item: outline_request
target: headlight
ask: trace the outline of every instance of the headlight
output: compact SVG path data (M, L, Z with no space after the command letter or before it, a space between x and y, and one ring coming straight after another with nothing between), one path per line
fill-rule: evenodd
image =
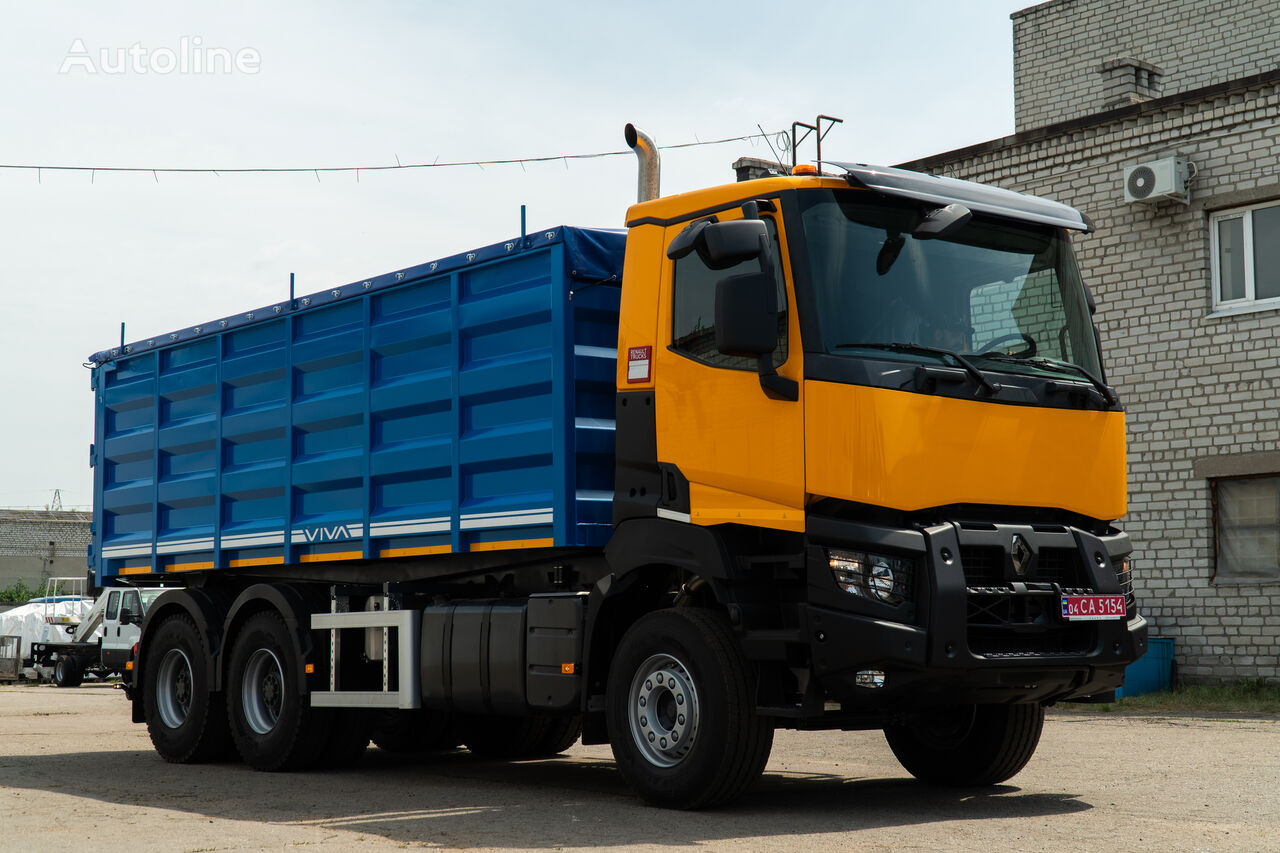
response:
M853 552L828 549L827 554L830 569L838 586L846 592L891 605L897 605L910 597L915 571L915 561L908 559L866 552Z

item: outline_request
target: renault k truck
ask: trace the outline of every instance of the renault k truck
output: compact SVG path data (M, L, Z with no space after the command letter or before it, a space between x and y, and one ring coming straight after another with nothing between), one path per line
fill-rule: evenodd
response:
M128 697L163 759L188 764L235 754L260 771L298 769L353 760L372 741L385 749L466 748L490 757L553 755L575 743L610 744L622 775L646 801L674 808L710 807L738 797L765 768L775 730L881 729L906 771L929 783L983 787L1013 777L1034 754L1048 705L1108 697L1146 646L1147 625L1134 606L1128 538L1113 525L1126 509L1123 406L1106 379L1091 297L1074 259L1070 235L1092 230L1084 215L1062 204L952 179L850 163L660 197L653 141L628 125L628 140L640 155L642 199L626 212L626 231L555 227L91 355L95 405L93 570L100 585L170 586L150 604L129 663Z

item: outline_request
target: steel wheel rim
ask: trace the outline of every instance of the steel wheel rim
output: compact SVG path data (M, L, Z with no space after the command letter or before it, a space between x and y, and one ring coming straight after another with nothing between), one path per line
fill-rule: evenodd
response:
M245 719L251 729L259 735L264 735L273 730L280 716L284 699L284 679L283 670L277 657L269 649L257 649L250 657L246 664L242 680L242 707Z
M695 744L699 721L699 703L695 683L687 667L678 659L666 654L657 654L646 659L636 671L628 696L628 722L634 742L646 760L655 766L665 768L673 767L685 759Z
M169 728L176 729L185 723L190 713L193 687L193 674L190 661L182 650L175 648L168 650L163 657L159 668L156 687L157 710L163 723Z

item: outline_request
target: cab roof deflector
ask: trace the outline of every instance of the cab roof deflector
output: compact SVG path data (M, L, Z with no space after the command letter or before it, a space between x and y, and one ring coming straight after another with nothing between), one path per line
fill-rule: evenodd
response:
M894 196L904 197L941 205L960 203L973 211L1090 233L1094 230L1092 222L1078 210L1064 204L987 185L889 167L828 161L824 164L842 169L850 185Z

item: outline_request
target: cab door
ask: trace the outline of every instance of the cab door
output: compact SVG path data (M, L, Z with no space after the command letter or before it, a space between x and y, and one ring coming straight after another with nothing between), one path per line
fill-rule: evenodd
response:
M103 627L103 636L101 645L103 667L113 670L121 670L132 655L132 647L140 639L140 626L142 615L141 603L138 591L133 589L127 589L119 592L112 591L104 618Z
M655 412L658 462L675 467L688 483L689 521L702 525L736 523L794 531L804 530L804 499L803 400L774 399L762 389L756 359L720 354L715 345L715 298L717 282L725 277L760 270L759 261L749 260L728 269L711 270L697 251L676 260L665 259L660 299L659 325L660 345L654 354ZM797 383L803 397L802 351L784 234L776 217L767 213L761 216L769 230L775 279L779 283L778 344L771 358L778 374ZM668 246L690 222L684 222L667 227L664 246ZM716 214L720 222L743 217L740 209Z

